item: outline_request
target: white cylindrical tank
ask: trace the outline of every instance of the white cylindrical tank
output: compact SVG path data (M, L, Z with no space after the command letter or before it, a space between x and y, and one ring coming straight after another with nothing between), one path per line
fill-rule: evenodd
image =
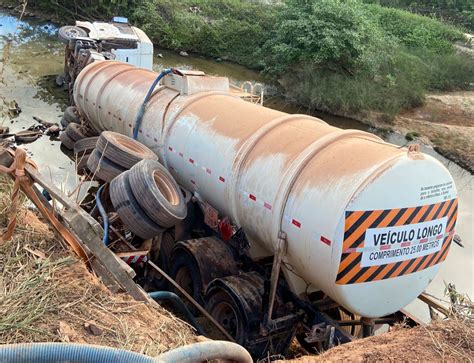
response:
M365 317L380 317L397 311L415 299L433 279L447 255L454 231L457 212L457 193L452 177L444 166L435 159L417 151L392 145L369 133L333 127L316 118L304 115L291 115L243 101L226 91L227 80L194 74L181 76L171 75L164 79L167 86L158 87L149 101L137 139L155 151L180 184L193 192L243 229L252 245L271 252L275 250L280 230L287 234L287 250L284 260L286 277L295 293L302 294L309 289L321 290L350 311ZM136 116L147 92L157 74L121 63L108 61L91 64L81 72L75 84L74 95L78 109L99 130L112 130L132 137Z

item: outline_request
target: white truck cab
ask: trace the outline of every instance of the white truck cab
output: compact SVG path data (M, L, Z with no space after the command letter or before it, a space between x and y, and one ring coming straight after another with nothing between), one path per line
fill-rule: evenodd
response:
M129 24L127 19L122 17L114 17L111 22L98 22L76 21L75 26L64 26L59 29L59 38L64 42L69 44L79 39L83 41L87 39L96 43L98 52L103 54L106 59L113 59L151 70L153 65L153 44L147 35L140 29Z

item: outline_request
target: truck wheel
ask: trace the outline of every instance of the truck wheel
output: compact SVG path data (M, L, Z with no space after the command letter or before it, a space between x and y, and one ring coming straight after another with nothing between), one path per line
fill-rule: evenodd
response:
M82 153L78 155L76 154L77 157L76 162L76 173L79 175L83 175L88 174L89 170L87 167L87 162L89 158L90 154L91 153Z
M64 114L63 116L65 121L67 124L71 123L75 123L80 124L81 122L79 115L76 113L76 109L74 106L70 106L65 109Z
M185 218L187 211L183 196L178 185L172 176L163 165L156 161L152 160L142 160L130 169L129 178L132 191L135 197L140 205L151 219L164 228L172 227Z
M76 123L69 123L67 127L66 128L65 132L69 137L69 138L75 142L85 138L88 136L86 130L80 125Z
M159 160L156 154L144 145L137 141L124 135L119 134L111 131L103 131L99 137L97 144L97 149L101 151L106 157L117 164L129 169L138 162L144 159Z
M90 153L95 149L98 137L89 137L77 141L74 145L74 153L77 154L81 154L78 156L80 156L85 153Z
M199 269L193 257L188 253L180 249L179 252L174 254L171 261L172 265L171 270L171 277L190 295L201 305L204 306L203 293L204 293L201 279ZM196 314L197 310L193 305L189 304L188 306L191 311ZM178 295L182 295L176 288L175 291Z
M94 177L106 182L110 182L117 176L127 170L112 162L103 156L98 150L94 150L88 159L87 164L87 168L90 170Z
M219 290L211 295L207 300L206 309L215 320L233 337L238 344L242 345L245 343L246 335L244 327L244 320L236 304L228 293L224 290Z
M64 130L60 135L59 138L61 142L62 146L63 144L67 149L72 150L74 147L75 141L70 138Z
M163 229L151 220L139 205L132 193L129 181L129 172L127 171L112 180L110 184L110 198L115 209L121 220L129 230L138 236L144 239L148 239L158 235L159 233L163 232ZM91 156L90 160L94 154L98 153L97 149Z
M154 238L150 255L150 260L153 262L165 272L168 274L170 273L171 262L171 258L172 252L175 242L173 235L169 232L164 232L161 238L161 245L159 251L153 248L155 241L156 237ZM167 280L153 268L148 264L146 266L147 271L146 276L148 281L147 286L147 291L164 291L169 289L169 284Z
M88 36L87 32L83 29L79 27L75 26L64 26L59 29L58 34L59 39L64 43L68 45L69 41L75 39L79 37L86 37Z

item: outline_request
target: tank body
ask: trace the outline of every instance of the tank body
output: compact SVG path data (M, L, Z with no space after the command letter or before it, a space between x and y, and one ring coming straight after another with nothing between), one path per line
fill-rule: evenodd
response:
M457 212L457 193L452 177L443 165L430 156L386 143L375 135L357 130L341 130L313 117L302 115L291 115L246 102L224 91L206 90L207 77L200 78L204 91L186 95L165 86L158 86L148 104L137 139L152 149L181 185L193 192L243 229L252 244L273 253L281 230L287 234L287 250L284 259L286 277L295 293L302 294L308 287L321 290L350 311L365 317L380 317L397 311L415 299L433 279L447 255L453 236ZM78 109L99 130L112 130L132 137L136 116L146 94L158 74L118 62L105 61L91 64L81 72L75 84L74 95Z

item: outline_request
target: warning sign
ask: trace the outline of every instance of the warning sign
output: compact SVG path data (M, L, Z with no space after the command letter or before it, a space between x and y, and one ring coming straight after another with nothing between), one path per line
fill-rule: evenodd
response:
M367 229L365 237L365 243L364 250L362 254L361 267L374 266L397 262L420 257L440 251L447 224L447 217L440 218L442 219L409 225L396 226L384 228L379 228Z
M355 284L394 278L426 269L438 264L445 260L454 234L458 206L457 199L453 198L442 202L411 207L380 210L362 210L346 211L345 217L343 245L338 272L336 278L336 283L340 285Z

